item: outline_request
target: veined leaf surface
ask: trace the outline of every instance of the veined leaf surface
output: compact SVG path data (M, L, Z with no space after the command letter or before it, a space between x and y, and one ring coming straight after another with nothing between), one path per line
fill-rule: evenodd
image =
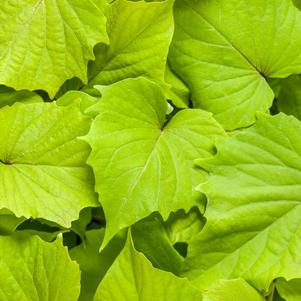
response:
M0 208L7 208L18 216L41 218L55 222L65 227L69 227L72 221L77 219L80 211L85 207L98 205L93 186L94 181L92 172L85 162L90 150L89 146L85 142L78 139L78 137L86 134L91 124L91 119L81 113L79 103L64 107L60 107L53 103L41 103L27 104L17 103L10 107L4 107L0 111Z
M213 142L215 137L225 135L224 131L208 112L188 109L180 111L166 123L167 102L160 88L149 80L142 78L125 80L102 89L102 100L92 108L99 111L89 133L85 139L91 145L92 149L88 162L93 168L96 180L96 189L99 194L101 203L104 209L107 221L107 226L104 244L121 229L131 225L155 211L159 211L165 220L171 212L181 208L188 210L195 205L200 205L199 200L202 196L193 189L206 176L195 168L194 162L196 158L209 156L213 151L214 146Z

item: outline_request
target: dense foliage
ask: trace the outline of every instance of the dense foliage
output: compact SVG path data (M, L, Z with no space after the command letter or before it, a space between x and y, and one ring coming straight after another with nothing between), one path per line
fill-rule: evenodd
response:
M84 0L4 0L0 7L0 301L136 301L239 301L301 301L301 111L301 1L293 0Z

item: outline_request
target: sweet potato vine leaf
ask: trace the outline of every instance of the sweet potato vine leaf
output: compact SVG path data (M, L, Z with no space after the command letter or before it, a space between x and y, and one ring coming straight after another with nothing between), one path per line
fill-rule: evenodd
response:
M0 111L0 208L7 208L18 216L41 218L51 221L66 227L70 226L72 221L77 219L81 209L90 206L96 206L97 202L93 187L94 182L92 170L84 163L91 149L85 142L78 139L78 137L86 134L91 124L91 119L80 112L79 103L64 107L60 107L53 103L41 103L27 104L17 103L10 107L4 107Z
M301 56L299 50L301 46L301 12L293 5L292 1L274 0L257 0L245 1L227 0L213 1L177 0L175 4L175 34L170 54L170 61L172 69L183 79L190 89L192 99L194 106L213 112L216 119L223 124L225 128L230 130L250 125L255 122L255 111L267 111L272 104L273 98L273 93L266 81L266 77L278 77L283 78L294 73L301 72Z
M301 279L293 279L289 281L285 281L284 279L278 279L276 282L277 291L278 291L280 296L284 298L284 300L289 301L297 301L301 300Z
M296 118L301 119L301 76L299 75L295 75L283 80L279 83L279 91L277 99L277 106L278 110L285 113L290 115L294 115Z
M102 99L95 106L100 113L92 124L90 132L84 139L93 147L87 163L93 167L96 180L96 188L107 219L107 225L104 245L121 229L131 225L155 211L159 211L165 220L171 212L182 208L187 210L196 205L201 195L194 190L194 188L206 175L196 170L194 163L195 158L209 156L213 150L213 141L216 136L225 135L223 129L212 117L210 113L198 109L194 110L188 109L180 111L166 123L167 102L160 88L149 80L142 78L125 80L102 89Z
M0 300L15 300L26 301L57 300L72 301L76 300L79 295L80 289L80 274L78 265L69 258L67 249L63 247L60 238L53 243L48 243L35 236L24 235L19 233L11 236L0 236L0 279L1 283L0 296Z
M182 210L171 213L167 221L164 221L158 213L155 213L133 225L131 229L134 244L136 249L141 252L151 261L154 266L163 270L171 272L176 275L180 275L184 261L187 251L187 246L196 234L200 232L204 224L204 220L198 209L194 207L187 213Z
M301 122L293 117L282 114L271 116L264 114L260 114L255 125L230 138L217 143L217 154L211 158L199 161L199 165L211 173L208 181L200 185L200 189L208 196L208 208L206 213L207 223L203 230L191 244L187 262L188 275L194 279L194 283L203 288L209 287L221 278L233 278L242 277L250 283L260 291L267 292L271 282L278 277L289 279L301 277L300 263L301 255L299 251L301 247L301 203Z
M239 300L248 301L265 301L265 298L257 291L245 281L242 279L234 279L232 280L222 280L217 283L213 288L207 291L204 295L203 301L241 301Z
M15 102L32 103L42 102L44 100L39 95L34 92L26 91L27 90L21 91L15 91L14 89L1 85L0 88L0 108L5 106L8 105L13 105Z
M168 50L173 34L174 27L172 7L174 0L167 0L159 2L116 0L108 7L108 33L110 40L110 44L108 47L101 45L95 49L97 58L95 62L91 64L90 73L91 80L89 86L91 87L96 84L107 85L126 78L145 76L163 83Z
M301 0L293 0L293 2L300 10L301 8Z
M70 255L72 259L77 261L80 266L81 272L81 292L78 301L89 301L93 300L97 287L112 264L123 248L127 237L127 231L122 231L115 236L106 247L100 253L99 251L104 235L104 228L99 229L87 230L85 242L75 247L70 250Z
M46 90L52 98L66 79L77 77L86 83L87 79L87 64L89 60L94 59L93 48L96 44L101 42L108 43L108 37L106 31L106 20L101 6L92 0L27 0L23 1L14 0L2 2L0 12L0 83L14 88L18 90L24 89L31 90Z
M97 301L124 301L128 300L135 301L141 300L146 301L150 301L154 300L159 301L163 301L167 300L172 301L182 300L193 301L201 301L202 299L201 293L190 284L187 279L177 277L171 273L170 273L154 268L142 253L137 252L134 248L130 234L124 248L111 267L98 287L94 300Z

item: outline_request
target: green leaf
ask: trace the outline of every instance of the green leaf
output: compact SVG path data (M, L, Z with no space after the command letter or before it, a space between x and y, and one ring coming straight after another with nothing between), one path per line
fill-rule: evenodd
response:
M78 219L72 222L71 226L71 230L75 233L84 241L86 232L87 225L91 222L92 216L92 208L88 207L80 211Z
M293 279L289 281L287 281L283 279L278 279L276 282L276 284L277 290L282 298L284 298L285 301L300 301L301 299L301 279Z
M0 209L0 235L6 235L10 234L16 230L16 228L26 219L23 217L17 217L10 211L6 209Z
M34 230L23 230L21 231L17 230L17 232L23 233L32 236L38 236L42 239L47 242L53 242L56 238L57 240L58 235L62 233L66 232L66 230L59 230L55 232L45 232L33 229Z
M267 80L267 81L269 84L274 93L276 99L278 97L281 89L281 84L283 80L284 79L274 78L270 78L268 79Z
M265 77L277 77L284 78L291 74L301 72L301 56L299 50L301 46L301 12L295 7L291 1L275 0L253 0L247 1L225 0L213 1L177 0L175 4L175 34L170 54L170 61L172 69L180 76L189 87L194 106L213 112L215 117L226 129L230 130L247 126L255 122L256 111L266 112L272 104L273 98L273 93L266 81Z
M124 301L129 300L134 301L138 300L149 301L166 301L164 300L175 301L181 300L190 301L195 301L202 300L201 293L191 286L187 279L177 277L170 273L162 271L153 267L149 261L140 253L135 250L130 235L129 236L126 245L103 279L98 288L94 300L97 301Z
M76 77L74 78L72 78L65 81L63 85L62 85L57 93L56 92L55 99L57 99L65 95L67 92L72 91L76 91L78 90L84 85L81 80Z
M179 108L185 108L189 107L189 91L187 87L172 71L168 65L166 67L165 77L165 81L169 84L171 85L169 89L167 89L166 94L167 98L171 100L174 105Z
M94 97L83 92L79 91L69 91L66 93L56 101L59 106L67 106L74 103L79 102L80 104L80 108L81 112L89 115L94 118L97 114L97 112L93 112L93 110L91 110L87 113L89 107L90 107L97 103L98 99L97 97Z
M33 92L27 91L15 91L14 89L1 85L0 88L0 108L5 106L14 104L15 102L32 103L42 102L43 100L39 95Z
M282 81L281 82L281 87L277 100L278 100L277 104L278 108L280 111L290 115L293 115L299 119L301 119L301 77L300 75L296 75L288 78Z
M4 107L0 111L0 208L7 208L17 216L41 218L55 222L63 227L70 227L72 221L77 219L81 209L90 206L96 206L97 202L93 187L94 181L92 172L85 162L90 150L89 146L84 142L77 138L85 134L89 129L91 121L89 117L82 114L77 103L67 107L59 107L54 103L43 103L27 104L17 103L10 107Z
M88 301L93 300L93 297L100 282L103 278L105 274L112 264L115 259L123 248L126 238L123 232L116 235L102 252L98 252L104 236L104 228L87 231L86 234L86 242L70 250L70 256L79 263L81 271L81 291L79 301Z
M136 249L144 254L153 265L153 266L162 270L169 271L176 275L180 274L182 266L184 259L176 250L173 245L164 226L164 222L159 214L154 214L149 217L138 222L134 225L131 228L133 239L134 244Z
M281 114L274 116L259 114L258 120L254 126L242 131L235 136L217 143L217 154L212 158L199 161L199 165L211 173L208 182L201 184L200 189L208 196L208 208L205 214L207 223L202 231L191 245L187 262L188 274L194 279L194 283L203 288L209 287L220 279L229 279L241 277L245 279L260 291L267 292L271 282L280 276L288 279L301 277L300 263L301 255L299 251L301 247L301 208L300 203L301 197L301 122L292 117Z
M240 300L247 301L265 301L265 298L251 286L247 282L242 279L234 279L232 280L222 280L215 286L210 290L205 293L204 296L203 301L242 301Z
M204 111L187 109L179 112L165 124L167 105L165 98L160 88L149 80L142 78L125 80L102 89L102 100L95 106L100 113L95 120L86 139L93 149L87 161L93 168L96 180L96 190L99 194L107 222L106 235L104 241L104 246L119 230L131 225L155 211L159 211L165 220L172 211L182 208L188 210L199 202L202 196L193 189L205 176L194 167L194 160L199 157L209 156L213 151L213 141L216 136L225 135L223 130L210 114Z
M14 88L18 90L24 89L31 90L41 89L47 91L52 99L66 79L74 77L80 78L83 82L87 82L87 64L89 60L94 59L93 48L96 44L102 42L107 43L106 22L102 7L97 6L92 0L83 1L79 0L52 0L48 1L38 0L25 0L21 2L17 0L3 2L1 6L0 24L2 25L0 39L0 83Z
M92 65L90 74L91 76L90 87L96 84L107 85L126 78L144 76L163 82L168 51L170 43L172 38L174 25L173 20L172 8L174 0L168 0L160 2L156 2L117 0L110 4L107 14L108 22L108 33L110 40L110 46L106 47L101 45L95 48L97 60Z
M293 0L293 2L296 6L297 7L300 9L301 9L301 0Z
M184 260L186 250L184 248L184 254L179 253L176 246L187 246L194 236L201 231L204 221L199 211L194 207L186 214L183 209L173 213L172 211L166 223L159 214L153 214L147 218L140 221L131 227L134 245L137 250L144 253L154 266L163 270L172 272L177 275L180 274Z
M174 244L178 242L190 242L194 237L196 235L201 231L204 225L205 221L203 217L197 208L193 207L188 213L185 213L183 209L176 212L172 212L169 217L165 224L165 228L172 243Z
M0 300L38 301L57 300L72 301L77 300L80 288L80 273L77 264L71 261L68 255L67 249L62 246L61 240L57 240L52 243L45 242L36 236L32 236L17 234L11 236L0 236L0 279L1 283Z

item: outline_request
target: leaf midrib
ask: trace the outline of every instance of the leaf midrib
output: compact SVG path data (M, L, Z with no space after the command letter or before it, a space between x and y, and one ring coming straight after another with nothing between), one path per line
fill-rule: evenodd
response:
M93 75L90 79L89 77L89 82L87 86L89 86L92 84L98 84L96 83L95 83L102 74L102 72L107 71L111 71L110 69L106 69L110 64L113 60L121 54L124 53L127 48L138 39L148 30L153 26L154 26L154 23L150 22L141 30L126 44L123 47L116 51L115 50L110 54L111 47L109 46L106 53L104 61L96 75ZM158 6L156 2L152 2L150 3L154 6ZM86 86L84 85L80 87L80 90L84 89ZM160 11L160 14L157 16L161 16L164 12Z
M226 260L234 254L241 251L241 249L245 247L248 244L255 239L260 235L266 231L269 231L271 227L281 219L288 215L294 210L298 207L301 206L301 203L297 204L291 208L278 218L277 218L271 223L266 227L259 231L253 236L251 237L247 240L235 250L233 252L229 253L220 260L216 262L211 266L199 274L199 277L203 277L207 272L215 268L220 264ZM251 269L254 264L253 264L249 267L249 271Z
M137 175L135 180L133 184L129 186L129 188L122 203L119 208L118 213L117 215L116 213L116 217L118 216L119 212L121 212L124 207L128 202L134 190L141 178L145 172L148 166L150 161L151 161L152 155L154 152L164 132L159 130L158 129L159 132L156 138L155 139L151 149L142 169L141 169Z
M17 166L23 166L40 167L45 167L52 168L50 167L63 168L84 168L85 166L86 165L78 166L66 165L52 164L48 164L42 163L44 164L25 162L27 163L15 162L3 162L1 159L0 162L0 166L3 165L9 167L7 168L11 168Z
M189 7L198 15L214 30L225 40L229 43L229 44L236 52L240 54L240 56L257 72L263 79L267 79L266 78L263 72L261 72L253 62L249 59L247 55L238 48L231 40L228 36L213 24L204 16L186 1L185 1L188 7Z

